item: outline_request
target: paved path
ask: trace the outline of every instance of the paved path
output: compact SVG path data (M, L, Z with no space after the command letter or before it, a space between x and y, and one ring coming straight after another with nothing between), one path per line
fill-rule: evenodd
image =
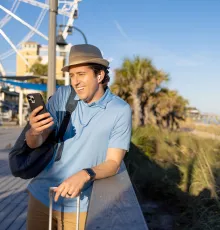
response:
M10 149L13 145L20 132L21 132L21 128L15 127L6 128L0 127L0 230L26 230L25 226L27 205L27 195L26 188L28 181L13 177L10 172L8 165L8 153Z

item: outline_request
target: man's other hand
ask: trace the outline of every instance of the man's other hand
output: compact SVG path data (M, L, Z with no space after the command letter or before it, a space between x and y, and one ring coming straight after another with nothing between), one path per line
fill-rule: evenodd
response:
M67 198L73 198L78 196L83 187L85 183L89 181L90 177L84 170L82 170L68 178L56 188L54 189L55 195L54 201L57 202L60 196Z

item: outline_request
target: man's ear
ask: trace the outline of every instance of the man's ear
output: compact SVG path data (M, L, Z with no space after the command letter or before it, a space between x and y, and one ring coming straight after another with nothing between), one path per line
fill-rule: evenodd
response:
M97 77L98 81L98 83L101 83L103 80L105 76L105 72L102 70L101 70Z

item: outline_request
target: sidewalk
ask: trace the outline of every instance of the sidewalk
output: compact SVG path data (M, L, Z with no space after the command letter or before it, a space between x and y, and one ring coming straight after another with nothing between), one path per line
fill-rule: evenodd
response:
M4 126L9 127L7 126L12 127L18 126L17 121L4 121L0 120L0 126L1 124L0 128L1 127L3 126L4 128Z
M1 125L0 130L0 189L0 230L25 230L27 206L27 194L25 190L27 186L28 181L13 177L10 172L8 164L8 154L16 139L20 133L22 129L19 127L2 127Z

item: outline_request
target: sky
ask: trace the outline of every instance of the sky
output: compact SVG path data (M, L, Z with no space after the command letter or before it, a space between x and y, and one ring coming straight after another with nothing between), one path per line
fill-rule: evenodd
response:
M99 0L82 0L79 4L79 18L74 21L74 25L81 29L85 34L89 43L97 46L102 50L104 57L111 60L112 82L114 81L114 69L120 67L125 57L132 58L138 55L142 57L151 59L155 67L164 71L169 74L170 80L167 85L169 89L176 90L185 98L189 100L190 106L196 107L202 112L220 114L220 108L219 104L220 94L220 22L220 0L119 0L113 0L109 1ZM12 18L2 29L14 44L18 44L30 30ZM16 12L16 14L30 24L34 25L40 13L40 8L21 2ZM15 53L6 59L0 60L8 74L15 72ZM80 33L74 31L72 35L68 36L67 41L72 44L79 44L84 42ZM0 33L0 56L11 48ZM48 34L48 14L46 14L39 30L46 35ZM10 10L15 0L1 0L0 4ZM29 40L38 42L46 45L47 41L42 38L38 35L35 35ZM65 23L65 18L59 15L57 24ZM1 27L1 19L6 15L1 9L0 11L0 29ZM46 2L43 0L37 0L40 2Z

